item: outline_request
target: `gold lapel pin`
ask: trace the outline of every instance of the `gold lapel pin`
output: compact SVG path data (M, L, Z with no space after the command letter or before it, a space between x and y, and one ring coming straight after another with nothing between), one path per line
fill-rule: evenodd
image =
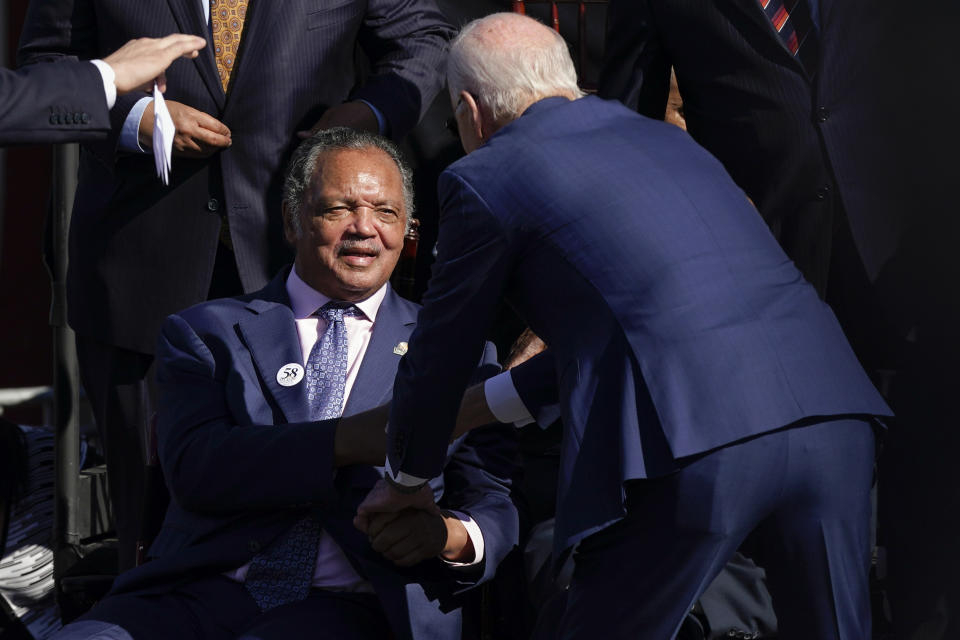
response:
M406 354L408 350L408 342L399 342L393 349L393 353L397 355L402 356Z

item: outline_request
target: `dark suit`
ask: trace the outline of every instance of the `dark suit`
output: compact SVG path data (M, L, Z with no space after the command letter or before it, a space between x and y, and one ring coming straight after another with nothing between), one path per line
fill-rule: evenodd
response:
M0 145L74 142L105 137L110 125L101 77L97 69L90 63L77 62L53 68L45 65L18 71L0 69Z
M107 432L107 458L117 490L122 567L132 562L142 459L137 432L153 410L140 404L150 394L141 387L163 317L207 298L213 284L215 298L258 289L291 257L281 234L280 193L283 166L297 142L296 131L310 128L328 107L350 99L365 99L383 112L393 138L403 137L429 105L440 84L438 70L451 32L431 0L322 2L318 0L252 0L245 22L240 54L226 95L216 69L211 43L193 60L177 60L168 68L166 98L209 113L227 125L232 133L232 147L203 160L175 157L169 187L157 180L151 154L123 154L116 149L122 125L138 97L122 96L111 111L112 129L106 141L84 147L71 227L68 284L69 323L77 331L82 379L101 430ZM115 50L131 38L179 32L209 37L201 0L66 0L31 2L18 53L21 64L72 56L95 58ZM355 53L358 43L371 62L371 73L359 87ZM232 251L218 241L223 220L228 222Z
M441 81L437 73L450 31L430 0L395 2L340 2L333 6L313 0L252 1L242 39L244 50L232 75L229 96L221 88L210 44L193 60L176 60L167 71L167 98L207 112L225 123L233 133L233 146L207 160L175 159L169 188L157 180L151 155L129 155L116 152L120 127L138 96L121 96L110 114L114 126L107 141L84 149L71 231L70 322L79 334L143 353L151 353L163 317L207 298L222 216L228 218L240 280L248 292L262 287L290 255L279 230L279 191L284 161L297 143L295 131L312 127L326 108L349 99L366 99L385 114L392 137L403 138L429 104ZM209 37L200 0L45 2L32 2L20 42L19 59L21 65L63 56L99 57L114 50L132 38L180 32ZM356 87L355 47L358 42L372 60L372 73L361 87Z
M391 627L398 638L450 638L459 636L459 612L444 614L424 593L445 598L492 576L498 563L518 541L517 515L508 494L516 443L510 427L487 429L451 444L441 477L434 482L435 495L449 508L469 513L484 534L484 564L478 571L464 573L444 567L439 560L429 560L410 570L400 570L376 553L351 522L357 506L382 473L371 466L355 465L333 470L333 441L337 421L310 422L305 383L286 388L277 383L277 371L289 362L302 362L300 342L285 290L286 269L266 289L247 296L204 303L167 318L158 346L158 385L162 403L158 423L159 456L172 499L161 531L150 549L150 562L119 577L112 593L129 609L127 597L194 589L206 579L245 564L312 508L326 531L337 541L358 573L372 582ZM388 401L399 356L393 348L414 330L417 307L389 290L378 312L370 341L343 413L348 416ZM162 610L148 603L130 613L149 627ZM498 371L493 353L487 353L479 376ZM101 612L113 609L108 597L106 609L94 609L87 617L94 620L112 619ZM295 637L308 637L317 630L303 629ZM239 594L240 605L250 605L249 596Z
M690 135L718 158L754 202L787 253L831 304L860 360L869 371L883 369L901 428L891 430L881 466L879 544L888 548L893 616L899 638L941 625L940 601L946 598L945 611L960 611L960 590L956 588L960 559L953 542L960 530L960 511L942 506L960 502L954 468L960 449L952 390L956 385L960 338L960 303L952 285L960 275L956 239L960 233L951 171L960 136L956 121L932 116L920 105L937 105L937 112L956 112L959 84L941 72L960 61L948 33L958 19L957 3L939 2L919 4L849 0L806 0L819 10L819 63L809 72L789 53L754 0L612 0L609 9L607 62L600 92L656 118L663 110L670 64L675 67ZM952 615L944 638L960 635L960 616Z
M890 26L888 2L806 0L818 4L819 26L818 66L808 70L786 47L756 0L612 1L609 6L606 62L600 85L601 96L618 99L649 117L663 117L671 65L675 69L689 134L720 160L755 204L789 256L822 294L826 290L835 225L848 224L867 273L873 278L895 252L905 213L898 195L901 184L893 158L892 136L877 135L889 127L889 79L881 76L889 45L884 39Z
M583 580L585 601L571 591L571 604L593 616L587 620L623 638L639 615L648 617L639 633L661 638L670 636L699 593L751 530L764 528L774 518L798 525L780 542L776 531L765 542L844 551L851 588L821 589L824 576L834 574L820 558L807 557L812 569L787 568L817 593L866 604L868 502L873 446L869 427L831 421L834 416L890 413L853 355L832 313L777 245L766 226L717 161L675 127L641 117L617 103L590 97L571 102L557 97L539 101L440 177L442 209L438 259L410 349L398 372L388 436L391 469L430 478L442 465L441 448L458 410L460 396L497 300L504 295L550 347L565 431L561 463L555 542L559 553L624 518L626 486L628 528L646 525L646 535L628 535L600 548L620 552L620 576L596 574ZM812 517L839 518L854 536L842 541L811 532L799 508L792 516L789 494L806 491L823 499L810 502ZM821 460L801 454L790 465L778 464L780 447L809 452L835 446L848 458ZM806 629L832 619L833 605L800 598L793 603L819 609ZM624 604L616 589L629 589L639 605L626 616L603 608ZM822 477L839 481L847 471L850 481L834 495L823 491ZM859 611L836 624L847 630L866 624ZM780 590L786 604L797 594ZM784 554L778 569L797 555ZM783 498L766 493L784 488Z

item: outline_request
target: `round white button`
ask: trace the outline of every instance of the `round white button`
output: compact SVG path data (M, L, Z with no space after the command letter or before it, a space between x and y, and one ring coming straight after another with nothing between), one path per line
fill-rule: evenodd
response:
M304 369L302 365L298 363L289 363L282 366L278 371L276 377L277 381L281 386L288 387L298 384L304 378Z

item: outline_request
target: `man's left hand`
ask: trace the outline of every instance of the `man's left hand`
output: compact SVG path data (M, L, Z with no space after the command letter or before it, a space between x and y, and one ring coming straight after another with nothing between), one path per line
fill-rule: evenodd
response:
M376 134L380 133L378 120L372 109L365 103L361 101L352 101L333 106L326 110L318 122L308 131L301 131L297 133L300 138L307 138L318 131L340 126L369 131Z
M474 554L473 546L465 527L455 516L444 514L437 514L417 509L405 509L397 513L376 514L371 518L368 534L372 548L399 566L411 566L424 560L439 556L451 561L460 562L472 561Z
M411 566L426 559L435 557L443 551L447 540L447 530L441 515L417 509L407 509L397 513L375 514L370 520L368 535L372 548L399 566Z
M410 508L424 511L435 514L440 514L439 509L434 501L432 488L427 483L414 493L402 493L398 491L385 479L380 479L359 506L353 522L356 528L369 535L371 520L375 514L396 514L405 509Z

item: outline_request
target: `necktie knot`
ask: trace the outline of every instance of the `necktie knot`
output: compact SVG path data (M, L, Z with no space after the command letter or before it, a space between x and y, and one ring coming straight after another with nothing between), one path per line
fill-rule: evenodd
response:
M325 320L328 324L336 322L342 322L345 317L354 317L361 314L360 310L352 303L340 301L330 301L318 309L315 314Z

